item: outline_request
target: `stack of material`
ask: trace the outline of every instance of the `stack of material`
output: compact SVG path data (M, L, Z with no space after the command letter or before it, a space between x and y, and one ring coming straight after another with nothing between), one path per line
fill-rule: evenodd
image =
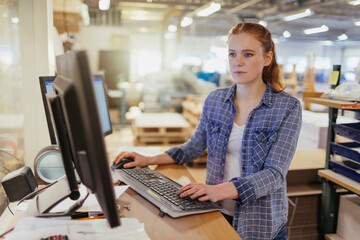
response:
M200 117L202 113L203 104L205 100L205 96L200 96L194 97L196 96L192 96L185 99L187 100L182 103L183 111L183 117L189 122L191 127L190 128L192 133L195 130L198 123L200 119Z
M134 144L137 146L165 145L172 145L184 143L188 140L190 135L189 130L190 125L180 114L176 113L143 113L134 120L132 126L134 137Z
M289 239L296 240L315 240L319 239L320 235L319 230L319 211L320 195L311 195L307 196L303 196L289 197L289 214L287 227L289 236Z

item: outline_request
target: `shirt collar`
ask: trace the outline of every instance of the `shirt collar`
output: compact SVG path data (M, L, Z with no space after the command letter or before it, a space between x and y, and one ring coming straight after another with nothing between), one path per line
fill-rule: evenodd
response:
M259 106L262 104L264 104L269 107L271 107L273 103L274 95L275 93L273 92L269 83L266 84L266 89L264 95L261 100ZM236 86L238 85L234 84L229 89L226 95L226 100L229 100L233 102L234 100L236 88Z

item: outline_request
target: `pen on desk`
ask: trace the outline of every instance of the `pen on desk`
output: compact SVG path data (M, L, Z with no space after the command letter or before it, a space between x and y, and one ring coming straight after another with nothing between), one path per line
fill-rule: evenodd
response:
M97 214L99 215L92 215L91 217L91 215L80 217L72 217L72 220L88 220L101 219L106 217L102 214ZM120 217L122 217L125 215L123 214L119 214Z
M77 212L71 215L71 218L74 219L86 218L93 217L104 217L103 213L99 211L90 211L86 212Z

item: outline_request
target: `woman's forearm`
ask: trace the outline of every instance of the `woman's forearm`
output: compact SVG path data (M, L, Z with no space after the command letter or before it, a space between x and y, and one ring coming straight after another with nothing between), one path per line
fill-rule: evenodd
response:
M172 164L176 163L175 160L166 153L163 153L152 157L150 157L149 161L149 165L153 165L168 164Z

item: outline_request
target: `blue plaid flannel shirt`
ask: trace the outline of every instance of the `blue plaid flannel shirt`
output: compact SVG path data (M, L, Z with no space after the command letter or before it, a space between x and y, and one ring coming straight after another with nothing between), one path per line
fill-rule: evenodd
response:
M234 200L236 204L233 227L243 239L273 239L287 221L288 209L288 203L286 193L286 175L293 156L295 152L302 121L301 116L301 104L297 99L284 92L277 93L273 92L268 84L264 95L259 105L249 113L243 137L241 158L242 176L231 179L237 189L239 198ZM208 149L206 183L212 185L219 184L223 182L227 146L236 113L234 102L236 83L232 87L216 90L209 94L205 102L198 126L189 141L179 146L171 148L166 152L179 164L184 164L201 156L206 148Z

